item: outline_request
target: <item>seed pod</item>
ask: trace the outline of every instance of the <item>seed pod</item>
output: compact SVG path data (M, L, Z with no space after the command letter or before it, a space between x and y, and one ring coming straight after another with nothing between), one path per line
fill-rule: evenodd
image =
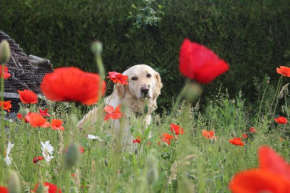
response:
M67 169L71 169L75 166L76 166L79 160L80 155L79 151L79 147L75 143L71 143L65 155L64 162L64 168Z
M8 192L11 193L21 193L22 191L21 183L17 173L15 171L11 171L9 176L8 179Z
M94 41L91 45L91 51L96 55L100 55L102 52L103 48L102 47L102 43L98 41Z
M0 62L1 64L5 64L9 61L11 54L10 46L7 40L3 40L0 44Z

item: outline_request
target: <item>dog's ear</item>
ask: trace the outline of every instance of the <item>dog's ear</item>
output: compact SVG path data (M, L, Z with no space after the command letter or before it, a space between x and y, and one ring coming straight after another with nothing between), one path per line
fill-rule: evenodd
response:
M156 87L154 91L152 92L154 92L153 97L155 99L161 94L161 90L163 86L160 75L158 74L160 73L156 73L155 75L156 83Z
M126 93L127 91L128 93L128 85L124 85L117 83L115 87L115 91L116 90L119 97L120 98L124 98Z

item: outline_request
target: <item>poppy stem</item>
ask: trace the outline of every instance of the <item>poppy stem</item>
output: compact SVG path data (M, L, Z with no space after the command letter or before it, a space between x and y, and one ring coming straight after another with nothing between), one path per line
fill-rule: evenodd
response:
M1 65L1 134L2 132L1 137L2 135L1 140L2 142L0 150L1 150L0 152L1 158L4 155L5 149L6 138L4 124L4 112L3 108L4 94L4 69L5 65ZM5 170L1 169L0 179L3 179L4 175L4 171ZM2 168L4 168L4 160L3 158L0 162L1 163L0 166Z

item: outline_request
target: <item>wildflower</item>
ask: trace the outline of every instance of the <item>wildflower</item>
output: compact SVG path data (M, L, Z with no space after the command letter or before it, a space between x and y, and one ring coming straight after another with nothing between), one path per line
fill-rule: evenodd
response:
M63 124L62 120L56 119L52 119L51 122L51 128L54 130L61 129L59 130L64 131L65 128L62 126L62 122Z
M171 143L171 141L170 140L174 138L174 136L166 133L162 133L162 136L159 138L161 138L161 142L162 140L163 142L168 144L169 146Z
M122 74L114 71L115 72L111 72L107 73L110 75L106 78L109 78L112 82L121 84L125 84L128 85L128 81L126 80L128 80L128 76Z
M45 157L46 162L50 162L53 157L54 159L54 156L52 156L54 148L51 146L50 141L46 141L45 143L41 142L42 148L41 147L43 154L42 152L44 159Z
M38 163L40 161L46 159L44 157L40 156L36 157L33 158L33 163Z
M22 91L18 90L19 96L22 103L27 104L34 104L38 102L37 96L33 91L29 90L24 89L26 90Z
M216 131L212 131L202 130L202 134L205 138L210 139L211 138L212 139L216 139L216 136L214 136L215 132Z
M17 113L17 118L20 120L25 120L25 122L28 122L27 118L25 117L27 116L23 117L24 116L20 113ZM31 114L31 112L27 113L30 114Z
M0 186L0 193L8 193L8 189L5 187Z
M3 101L5 102L0 101L0 106L4 109L2 110L7 110L9 113L11 108L12 108L11 101Z
M8 73L8 67L6 66L4 66L4 70L3 77L4 79L8 79L11 75L12 74ZM4 65L0 65L0 79L2 76L2 66Z
M41 114L37 113L30 113L26 115L25 118L31 125L33 127L42 127L47 128L49 125L49 121L48 123L44 117L43 119L43 116Z
M289 77L290 77L290 68L289 67L281 66L279 67L281 68L276 68L277 73L278 73L284 76Z
M184 134L184 132L183 128L182 127L181 129L179 125L171 124L170 123L171 132L174 133L176 134L174 135Z
M141 137L139 136L138 135L136 139L131 142L135 143L139 143L140 145L141 141Z
M251 133L256 133L256 129L254 127L250 127L249 130Z
M181 46L179 58L179 68L181 73L188 78L189 78L203 84L207 84L214 80L214 79L228 70L229 68L228 64L223 60L219 59L217 55L209 49L202 45L192 42L191 43L189 39L185 39Z
M284 124L288 123L288 121L286 117L281 116L279 117L274 119L276 123L277 122L279 124Z
M105 92L106 86L105 82L101 80L101 77L97 74L85 72L77 68L73 67L64 67L55 69L53 73L46 74L41 85L41 89L44 95L49 99L53 101L73 101L82 103L86 105L91 105L96 103ZM99 88L101 82L102 88Z
M51 115L46 112L48 112L48 108L44 109L46 110L39 109L39 113L43 116L45 116L49 117Z
M100 141L102 141L102 139L100 137L90 134L86 137L89 139L96 140L96 139Z
M245 133L243 133L242 136L244 139L248 138L248 135Z
M274 192L285 193L289 192L290 186L290 165L279 155L269 147L264 146L259 149L259 162L260 168L252 169L240 172L235 175L230 183L229 187L233 193L256 192Z
M13 144L9 142L8 145L6 152L6 155L4 160L6 164L7 166L8 164L8 166L12 164L12 160L9 156L10 153L12 148L14 147L14 144Z
M84 153L84 148L81 146L79 146L79 151L80 153Z
M121 111L121 107L119 104L115 109L114 111L114 107L113 107L109 105L104 108L104 109L106 113L106 115L104 119L104 120L113 119L120 119L123 115Z
M61 189L59 188L55 185L51 183L45 182L43 184L45 187L46 191L43 192L52 193L62 193ZM31 191L33 192L37 192L37 191L39 184L38 182L35 186L34 190Z
M241 141L241 138L234 138L228 141L230 142L230 143L237 146L243 146L244 144L245 143Z

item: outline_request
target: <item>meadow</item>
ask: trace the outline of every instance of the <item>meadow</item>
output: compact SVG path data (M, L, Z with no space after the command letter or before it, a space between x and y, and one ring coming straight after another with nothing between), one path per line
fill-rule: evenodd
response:
M123 152L119 142L121 136L107 136L107 131L112 130L112 120L103 121L90 130L85 128L80 131L77 127L77 123L84 114L75 102L53 101L46 98L36 100L31 93L23 95L21 109L16 120L3 118L5 107L2 101L0 172L0 192L5 192L4 187L8 188L10 192L61 192L121 192L230 192L229 185L231 180L236 173L253 168L259 167L258 150L261 146L265 145L270 147L281 155L286 160L290 158L289 147L289 130L287 118L290 112L287 104L288 90L282 83L288 80L287 73L281 73L281 78L274 94L269 90L265 81L264 94L257 109L252 109L247 106L242 94L232 97L221 91L214 96L208 101L204 110L200 111L200 96L188 97L195 94L190 92L173 100L173 107L169 112L165 111L161 114L154 114L152 124L146 128L144 122L144 116L130 119L131 132L136 138L135 144L138 149L134 152ZM98 65L102 76L102 63L98 47L95 51ZM103 99L98 98L98 106L103 106ZM281 109L277 109L279 102L283 103ZM282 113L285 117L278 117L277 112ZM153 134L151 138L147 138L149 131ZM197 82L204 82L204 77L197 80ZM256 180L265 184L270 182ZM2 83L4 83L4 77L2 73ZM289 164L281 167L289 168ZM283 165L281 160L277 164Z

